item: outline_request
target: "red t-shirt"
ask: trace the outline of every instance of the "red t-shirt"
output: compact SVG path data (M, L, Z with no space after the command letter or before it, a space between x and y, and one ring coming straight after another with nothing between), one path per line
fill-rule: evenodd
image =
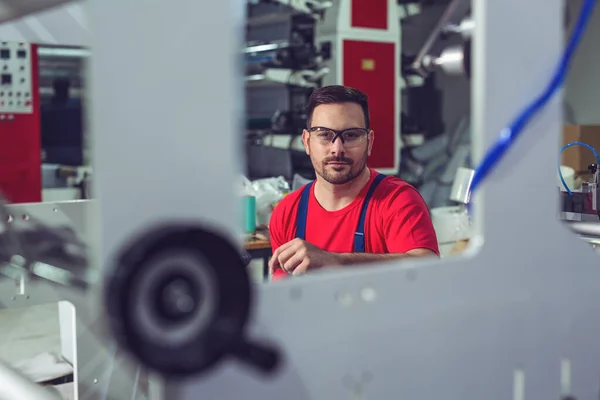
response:
M378 254L389 253L404 253L417 248L429 249L439 255L437 239L428 208L423 199L416 189L399 178L388 176L382 180L373 193L367 211L365 225L365 252ZM321 207L314 195L314 184L311 189L308 208L305 240L310 243L326 251L340 253L353 253L354 237L364 199L377 173L371 169L371 177L356 199L342 210L328 211ZM300 199L303 187L287 196L275 207L270 220L270 238L273 251L296 237L296 221Z

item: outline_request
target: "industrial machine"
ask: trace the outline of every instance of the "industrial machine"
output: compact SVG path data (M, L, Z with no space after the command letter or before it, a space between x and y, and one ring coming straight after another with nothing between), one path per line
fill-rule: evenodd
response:
M400 50L401 38L399 21L400 17L397 2L393 0L354 0L352 1L334 1L332 6L326 12L323 22L317 26L316 37L319 48L330 49L331 55L327 63L330 71L323 79L322 85L340 84L357 88L365 92L369 98L372 128L376 133L377 145L373 147L373 151L368 161L370 166L383 173L394 174L399 171L401 142L400 131L400 58Z
M318 48L315 38L317 26L321 22L331 6L331 2L309 1L282 2L264 1L252 1L247 4L246 33L246 45L244 49L246 91L246 176L253 179L275 176L282 176L291 181L295 173L306 175L312 173L312 166L308 157L303 150L293 147L306 125L305 105L313 89L320 86L329 69L325 63L328 53L326 48ZM275 135L283 143L277 146Z
M299 134L305 126L304 105L312 90L320 85L323 78L329 71L323 61L326 50L316 48L315 37L316 26L322 19L325 12L331 4L314 1L291 2L251 1L247 7L246 47L244 49L246 68L247 130L293 135Z
M471 129L469 74L470 69L471 33L474 25L470 16L470 1L453 0L444 2L420 2L420 13L408 13L402 20L402 80L404 84L402 90L402 137L404 145L402 151L400 176L418 188L430 208L449 205L449 197L457 168L470 167Z
M91 69L92 127L95 156L95 189L99 197L101 239L98 259L91 259L96 271L104 273L104 300L94 303L107 311L109 332L123 350L164 379L164 399L286 398L291 399L465 399L596 399L600 364L598 304L600 297L598 256L555 218L556 202L539 200L533 208L523 206L523 198L550 199L555 195L556 142L561 122L560 101L546 101L515 147L493 168L483 190L472 194L475 235L465 257L445 260L391 261L381 266L318 274L274 285L251 287L234 244L239 221L232 183L238 175L236 144L244 83L236 68L244 17L227 2L214 2L209 13L199 1L146 2L141 13L138 1L93 0L88 3L93 36ZM474 160L478 162L502 130L504 139L511 136L505 127L526 103L537 96L551 76L562 41L561 0L474 0L473 103ZM118 352L93 340L106 332L86 313L94 308L75 290L32 282L29 288L36 302L55 293L76 303L84 322L80 359L81 381L89 390L79 398L129 398L133 366L111 361ZM3 0L0 21L19 14L15 10L37 2ZM134 157L138 161L130 167L138 182L134 188L120 168ZM5 305L13 282L1 283L0 300ZM157 49L177 49L177 57L164 57L157 62ZM194 184L173 178L187 176L194 170ZM585 1L585 15L589 15L593 1ZM203 125L202 135L194 128L200 119ZM481 169L476 170L474 181L481 182ZM352 4L375 4L371 1L353 0ZM211 97L199 98L197 93L210 93ZM586 226L591 233L599 228Z
M81 91L82 57L69 56L75 49L60 49L14 40L20 38L12 36L10 41L4 30L0 30L0 126L4 134L0 139L0 146L2 150L0 184L8 201L15 203L25 203L46 200L64 200L85 199L80 188L91 175L91 168L85 165L84 118L81 98L70 97L69 78L74 76L73 89ZM66 169L73 171L81 170L74 175L82 175L72 185L64 175ZM83 174L88 178L82 179Z
M583 183L581 189L573 189L566 187L560 189L560 219L567 221L587 221L600 222L600 170L596 164L592 164L588 167L591 174L591 180Z
M359 88L369 96L373 125L378 141L369 160L370 165L385 173L397 173L400 160L400 89L398 82L400 67L400 40L399 15L396 2L392 0L370 1L251 1L247 11L245 56L246 64L246 97L247 133L251 133L247 170L252 173L255 165L263 163L286 164L286 156L291 168L275 171L291 180L290 173L298 172L308 178L313 173L310 161L298 139L306 125L305 104L313 89L322 85L342 84ZM280 146L262 138L273 135L286 135ZM256 149L257 146L278 147L278 149Z
M0 183L7 199L13 202L32 202L41 201L40 139L39 134L40 117L39 104L38 80L36 75L32 70L32 64L36 63L37 59L36 45L14 42L9 42L0 38L0 132L10 132L14 134L1 137L2 144L0 152Z

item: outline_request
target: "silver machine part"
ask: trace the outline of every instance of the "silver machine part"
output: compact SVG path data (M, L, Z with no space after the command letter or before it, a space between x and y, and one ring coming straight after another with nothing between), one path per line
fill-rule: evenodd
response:
M475 24L472 18L466 16L471 7L471 1L467 0L452 0L446 9L435 28L428 37L411 66L414 71L422 76L428 75L432 68L439 64L443 63L444 59L439 59L440 55L444 48L444 45L441 40L443 34L458 32L466 38L470 37L474 29Z
M469 168L461 167L457 169L453 183L450 195L450 200L465 204L469 203L470 199L470 189L473 178L475 171Z
M600 239L600 224L596 223L582 222L570 222L568 224L569 228L573 230L576 233L583 236L597 238L595 239Z
M0 264L0 308L24 308L65 301L75 306L75 333L77 344L73 361L75 387L81 400L102 398L105 394L107 399L129 398L139 400L161 398L150 395L161 391L157 379L149 380L147 371L143 370L120 354L109 348L111 340L103 326L103 311L98 306L101 300L94 289L83 290L94 283L100 273L98 246L100 239L97 202L93 200L53 203L17 204L5 206L5 217L16 233L30 231L38 228L43 221L43 233L51 229L64 233L66 227L77 237L86 239L86 243L95 244L86 248L89 262L87 274L79 274L82 265L72 263L74 259L53 260L52 264L37 261L27 264L27 257L19 257L9 264ZM23 389L15 380L15 387L8 388L2 384L2 400L43 400L49 397L22 396L11 397L11 391L26 390L27 384ZM13 379L0 365L0 381ZM78 272L76 286L72 286L72 272ZM31 383L29 390L36 392L38 385ZM56 243L61 236L55 236L52 243ZM2 246L7 244L2 236ZM44 253L32 252L30 256Z
M443 50L439 57L430 62L433 64L431 67L437 67L441 68L444 72L450 75L454 75L461 76L466 73L464 66L464 52L462 46L452 46Z
M364 266L254 288L259 299L250 329L279 343L287 361L273 380L258 379L237 363L223 363L209 375L190 380L167 382L163 393L168 400L264 398L285 398L291 400L336 399L508 399L558 399L566 387L580 399L597 398L600 367L600 321L596 315L600 294L598 256L555 218L556 202L536 202L536 213L523 206L523 198L553 198L555 191L556 142L561 126L561 102L554 99L542 111L475 196L474 222L477 235L466 256L443 260L390 261L377 268ZM191 220L210 224L234 238L240 233L238 208L233 188L240 169L237 153L243 110L243 79L237 67L244 23L243 2L212 2L210 14L202 2L187 0L176 2L146 2L142 13L139 2L128 0L89 0L89 15L94 29L90 67L95 189L99 196L101 240L99 250L102 263L112 264L125 242L164 220ZM473 99L474 162L478 161L523 102L532 99L543 89L560 52L562 0L472 1L475 25ZM124 389L132 380L131 366L110 361L90 302L65 289L53 295L73 302L78 307L81 357L87 360L84 382L92 375L101 383L120 380L114 387ZM34 303L53 297L46 284L30 287ZM156 63L156 48L176 49L179 57L165 57ZM97 398L102 389L80 393L80 399ZM128 164L137 185L121 173L123 164ZM190 175L195 170L193 185L172 178ZM127 398L132 392L114 391L115 398ZM519 60L526 57L530 62L525 70ZM0 301L4 302L5 287L0 285ZM511 49L511 63L506 63L506 49ZM198 135L198 120L207 135ZM156 79L171 70L170 79ZM532 20L545 20L545 24L531 24ZM520 196L512 195L517 184Z
M459 34L465 39L472 38L472 33L474 29L474 22L472 18L468 17L462 20L458 25L454 24L450 24L443 28L444 33L452 34L454 33Z

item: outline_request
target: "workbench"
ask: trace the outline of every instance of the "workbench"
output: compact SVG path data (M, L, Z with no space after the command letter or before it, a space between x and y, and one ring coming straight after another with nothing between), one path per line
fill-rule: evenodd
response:
M249 253L252 259L263 259L263 280L266 282L269 278L269 268L268 263L272 254L272 250L268 230L258 230L255 234L247 236L244 245L245 250Z

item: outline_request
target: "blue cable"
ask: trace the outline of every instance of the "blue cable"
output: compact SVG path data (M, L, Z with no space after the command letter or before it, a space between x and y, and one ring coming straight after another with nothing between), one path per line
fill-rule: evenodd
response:
M471 194L470 199L473 199L472 193L478 189L481 184L492 170L500 161L507 151L514 143L523 130L531 120L546 104L561 87L564 82L572 57L575 52L591 16L596 0L586 0L583 4L575 27L553 77L548 84L545 90L520 113L509 126L502 130L499 137L475 171L470 188Z
M583 142L576 141L567 144L560 149L559 154L559 162L558 169L559 177L563 186L569 195L573 194L572 192L566 183L563 177L562 172L560 168L561 164L560 159L562 152L568 148L576 145L585 147L591 150L595 156L597 165L600 165L600 157L597 151L590 145Z

